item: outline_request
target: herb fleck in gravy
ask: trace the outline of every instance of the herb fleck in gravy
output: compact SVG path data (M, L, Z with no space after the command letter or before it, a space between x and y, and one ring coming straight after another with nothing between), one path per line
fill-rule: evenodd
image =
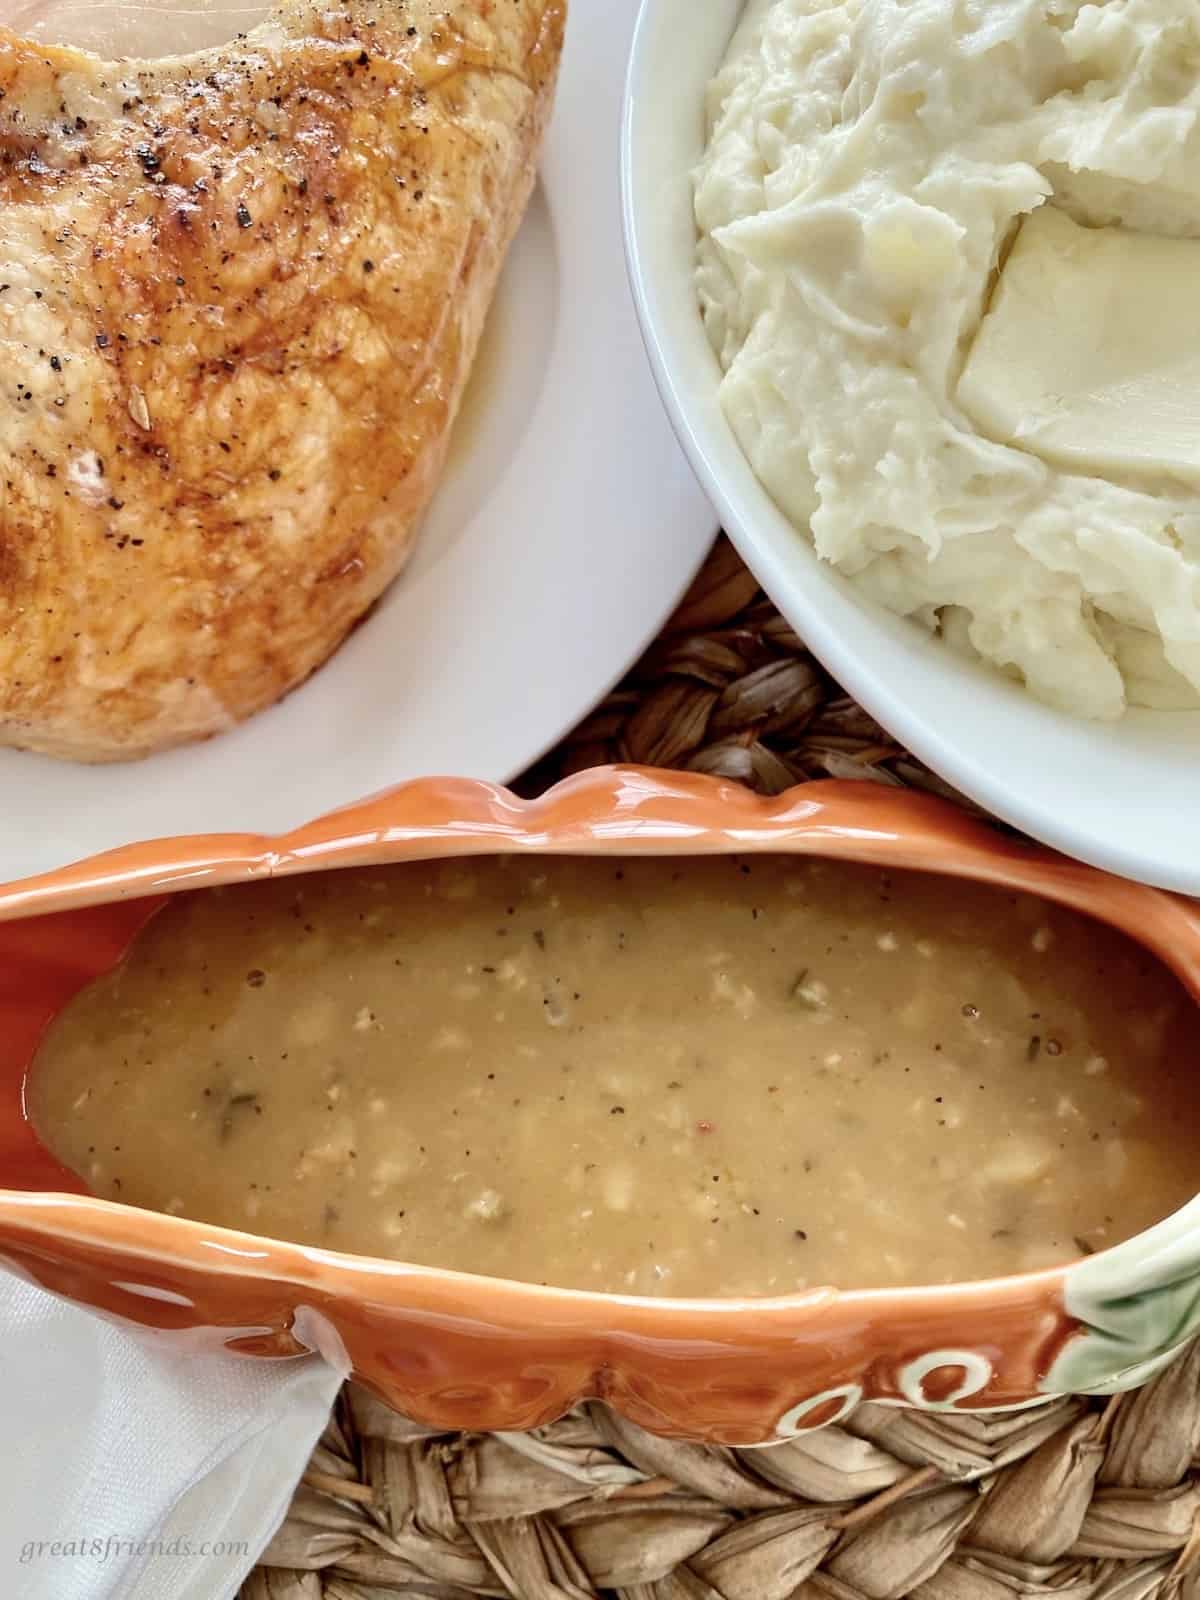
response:
M319 875L181 896L151 922L122 965L75 998L47 1033L27 1085L32 1118L45 1143L101 1196L321 1246L557 1285L662 1295L779 1294L818 1284L877 1286L977 1278L1061 1262L1115 1243L1170 1213L1200 1189L1200 1118L1194 1006L1175 979L1135 944L1070 912L984 886L823 861L765 856L684 860L500 858Z

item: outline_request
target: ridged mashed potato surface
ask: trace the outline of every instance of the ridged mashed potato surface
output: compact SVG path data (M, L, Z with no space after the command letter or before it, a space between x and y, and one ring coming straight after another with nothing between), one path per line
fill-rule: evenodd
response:
M1121 374L1099 385L1115 403L1111 436L1099 427L1092 460L1070 467L1038 453L1037 431L1005 438L968 399L989 377L982 353L964 394L959 387L1012 242L1025 219L1049 205L1084 227L1200 239L1200 3L1186 0L751 0L709 98L710 142L696 178L700 297L709 334L723 366L722 405L759 479L825 558L876 600L1023 680L1044 701L1093 718L1118 718L1129 704L1174 707L1200 705L1200 379L1194 330L1184 327L1170 405L1197 416L1195 473L1135 467L1121 438L1149 424L1143 409L1154 373L1121 402ZM1106 328L1128 326L1146 311L1135 266L1096 294L1073 297L1050 253L1040 270L1070 308L1054 338L1090 342L1103 369ZM1021 330L1010 326L987 346L1020 351Z

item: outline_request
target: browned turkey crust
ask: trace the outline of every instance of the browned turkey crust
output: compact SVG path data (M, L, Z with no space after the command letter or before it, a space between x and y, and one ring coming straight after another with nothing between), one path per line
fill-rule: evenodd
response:
M0 743L91 762L133 757L214 733L274 702L323 662L401 568L436 482L503 256L528 200L562 45L566 0L354 0L337 10L291 4L241 43L174 61L110 64L76 51L39 47L0 29Z

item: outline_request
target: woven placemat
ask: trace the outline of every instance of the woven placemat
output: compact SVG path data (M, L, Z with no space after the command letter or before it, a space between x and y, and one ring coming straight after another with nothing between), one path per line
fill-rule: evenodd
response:
M1005 1415L929 1414L864 1404L843 1424L762 1452L663 1442L594 1403L533 1434L439 1434L403 1420L354 1385L344 1391L283 1526L242 1591L242 1600L468 1600L479 1595L514 1600L817 1600L1136 1600L1200 1600L1200 1479L1192 1475L1200 1440L1200 1348L1197 1344L1141 1392L1105 1401L1066 1400ZM530 794L574 770L614 760L683 767L745 782L768 793L826 775L951 793L829 680L723 539L682 605L625 683L519 786Z

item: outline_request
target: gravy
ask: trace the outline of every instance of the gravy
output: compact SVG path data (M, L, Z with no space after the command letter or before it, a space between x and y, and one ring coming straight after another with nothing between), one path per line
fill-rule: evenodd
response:
M1194 1005L1166 969L1125 937L1036 899L967 883L794 856L688 859L493 858L324 874L180 896L151 922L122 965L76 997L48 1031L27 1084L30 1113L43 1141L100 1196L315 1245L557 1285L663 1295L785 1294L811 1285L878 1286L978 1278L1057 1263L1115 1243L1170 1213L1200 1189L1200 1118Z

